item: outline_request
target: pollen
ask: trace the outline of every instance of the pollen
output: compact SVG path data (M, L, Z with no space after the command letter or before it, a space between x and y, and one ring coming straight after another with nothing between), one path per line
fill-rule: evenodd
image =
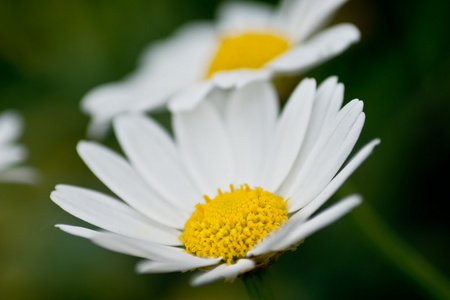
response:
M257 187L252 189L246 184L237 189L230 185L230 191L223 192L219 189L216 197L212 199L205 195L204 198L206 203L198 203L194 212L185 224L183 233L179 237L188 252L201 257L222 257L227 264L233 263L239 259L245 257L246 253L258 242L281 225L287 218L286 201L281 197Z
M210 65L207 75L208 78L217 71L222 71L243 68L248 68L255 69L260 68L275 57L284 52L289 48L289 43L287 39L278 34L270 33L245 33L237 35L229 35L221 39L215 55Z

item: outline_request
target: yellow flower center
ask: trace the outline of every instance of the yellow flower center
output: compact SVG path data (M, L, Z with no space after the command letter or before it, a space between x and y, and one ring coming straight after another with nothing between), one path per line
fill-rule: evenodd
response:
M183 233L179 237L188 252L201 257L222 257L226 263L230 264L241 258L245 257L246 253L259 241L276 228L287 219L286 201L281 197L266 191L259 187L252 189L246 184L235 190L230 184L230 192L222 192L219 188L217 197L211 199L205 195L206 204L198 203L194 212L185 224Z
M231 70L241 68L249 68L256 69L261 67L274 58L288 49L289 45L288 40L280 35L271 33L243 33L243 34L225 37L221 41L217 51L208 70L207 77L208 78L214 73L218 71Z

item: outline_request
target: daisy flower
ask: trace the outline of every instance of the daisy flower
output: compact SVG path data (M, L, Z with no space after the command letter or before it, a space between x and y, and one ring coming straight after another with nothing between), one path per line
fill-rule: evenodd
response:
M199 269L207 271L193 277L192 285L196 286L220 279L231 280L248 271L270 265L285 251L294 249L310 235L340 218L362 201L358 195L350 196L320 213L312 216L370 154L379 141L374 140L366 145L343 167L342 166L355 145L364 123L363 103L355 99L342 108L344 86L332 76L317 88L314 79L304 79L295 90L280 115L275 89L270 82L254 82L223 96L222 106L218 106L216 101L204 100L194 110L175 113L173 117L174 138L151 119L139 114L121 115L114 120L115 133L127 158L95 142L80 141L77 149L83 160L98 178L122 200L88 189L59 184L51 195L51 199L62 208L73 215L100 228L96 230L61 224L56 226L69 233L86 238L107 249L143 258L136 267L139 273L173 272Z
M215 90L227 90L245 85L254 81L269 79L278 75L289 75L301 73L337 55L360 38L359 30L352 24L340 24L321 30L338 8L346 2L345 0L282 0L278 8L255 2L225 2L219 9L216 24L206 22L188 24L177 31L172 37L152 44L143 54L138 64L137 70L121 81L102 85L90 91L83 99L81 105L83 111L92 117L88 132L88 136L101 137L109 127L109 123L114 116L123 112L150 111L164 107L169 100L169 108L173 111L190 109Z
M11 110L0 113L0 182L7 182L34 183L36 180L36 175L35 170L29 167L17 166L16 165L24 161L27 155L27 150L21 145L16 144L15 142L23 132L23 120L19 114Z

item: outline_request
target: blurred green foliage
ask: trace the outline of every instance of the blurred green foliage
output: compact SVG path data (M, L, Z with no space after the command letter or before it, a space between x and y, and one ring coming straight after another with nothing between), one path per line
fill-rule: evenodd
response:
M133 268L137 259L102 249L85 240L63 233L53 227L54 223L85 224L64 212L50 201L49 194L57 183L68 183L108 192L81 161L75 150L76 143L84 138L88 118L79 111L79 101L90 88L102 83L119 79L134 69L138 54L148 43L168 35L181 24L196 19L212 19L218 2L199 0L131 1L111 0L0 0L0 111L12 107L24 114L27 125L22 141L31 151L27 163L40 169L43 178L36 186L0 185L0 299L179 299L246 299L244 288L239 280L232 284L219 282L198 288L188 287L189 274L136 275ZM382 143L368 160L351 178L340 193L355 192L363 194L366 204L377 212L397 235L446 274L450 274L448 231L449 223L447 206L448 198L450 134L450 43L448 38L450 2L442 0L416 1L353 0L346 4L337 15L334 22L353 22L362 30L362 41L340 56L306 74L321 81L330 75L337 75L346 87L346 101L357 97L365 100L366 125L356 149L374 137L381 137ZM424 299L430 296L367 238L367 231L359 225L361 211L357 209L348 216L310 238L294 252L286 253L269 269L277 299L368 299L393 298ZM109 147L119 148L111 134L105 142ZM167 124L168 116L160 113L157 119Z

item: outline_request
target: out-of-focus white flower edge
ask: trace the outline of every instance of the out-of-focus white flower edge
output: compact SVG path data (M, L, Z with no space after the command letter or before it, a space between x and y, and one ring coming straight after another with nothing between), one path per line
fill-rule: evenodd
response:
M24 122L20 114L13 110L8 110L0 113L0 182L19 183L24 183L33 184L37 182L38 178L37 170L31 167L23 166L17 166L17 164L21 163L28 157L28 150L22 145L17 144L16 141L23 134Z
M81 107L84 112L92 117L88 130L88 136L95 138L102 137L109 128L111 120L114 116L126 112L153 111L165 108L169 100L169 110L175 111L192 109L207 95L218 89L229 89L242 86L254 81L265 80L281 74L295 74L303 72L337 55L360 39L360 32L354 25L346 23L340 24L321 30L335 12L344 4L347 0L282 0L277 7L255 2L225 2L218 9L217 22L197 22L184 25L169 38L151 44L144 52L138 64L138 69L121 81L104 84L91 90L82 100ZM221 35L228 32L275 30L284 34L294 46L259 69L241 69L217 72L209 79L205 79L207 70Z
M365 120L362 101L352 100L342 108L344 87L335 77L330 77L317 88L314 79L304 79L292 94L283 111L279 114L278 101L273 84L266 82L256 82L235 90L221 99L206 99L192 111L175 113L173 117L174 139L152 119L139 114L122 115L114 121L115 132L127 159L95 142L79 142L78 149L80 156L97 177L124 202L101 193L78 187L58 185L51 195L52 200L69 213L100 228L100 231L68 225L56 225L63 230L88 239L105 248L146 259L137 265L137 271L145 273L184 271L218 264L222 258L201 258L183 251L182 244L178 238L185 223L204 194L214 197L218 188L227 191L229 184L257 186L288 199L289 220L280 228L252 248L243 259L232 265L222 264L193 278L192 285L199 285L220 279L231 280L254 267L253 257L272 252L283 251L340 218L361 202L360 196L352 195L316 215L311 217L336 191L370 154L379 142L377 138L364 146L342 167L357 141Z

